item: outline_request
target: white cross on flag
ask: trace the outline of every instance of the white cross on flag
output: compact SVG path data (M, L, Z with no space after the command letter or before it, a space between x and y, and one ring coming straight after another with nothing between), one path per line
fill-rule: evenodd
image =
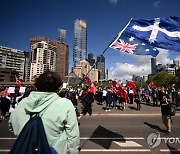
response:
M130 21L124 29L123 32L123 34L137 38L141 40L146 43L148 43L153 46L156 47L165 49L172 50L180 52L180 17L167 17L165 18L145 19L131 19Z

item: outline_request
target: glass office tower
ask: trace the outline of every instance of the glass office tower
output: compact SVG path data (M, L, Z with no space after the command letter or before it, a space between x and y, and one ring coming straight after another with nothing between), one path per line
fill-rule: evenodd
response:
M151 74L155 75L157 71L156 70L156 58L151 58Z
M58 28L58 40L59 40L66 43L66 30Z
M96 66L96 67L98 70L98 74L99 78L97 79L102 80L106 79L105 78L105 57L102 55L101 55L97 57Z
M81 19L76 19L74 23L74 36L73 53L73 62L74 68L80 61L85 60L86 60L87 54L87 25L86 21L85 21Z

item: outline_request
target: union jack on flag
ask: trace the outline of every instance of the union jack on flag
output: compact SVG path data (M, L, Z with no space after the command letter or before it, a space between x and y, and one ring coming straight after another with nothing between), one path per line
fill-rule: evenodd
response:
M142 42L140 39L130 36L126 35L127 34L120 33L113 43L108 47L118 50L122 52L125 52L130 54L141 55L153 55L151 56L156 57L158 55L159 51L155 48L149 44L147 43Z
M136 48L137 45L138 47L138 44L134 44L126 43L124 40L120 39L118 40L113 44L111 48L120 50L122 52L128 52L129 54L133 54L133 50L137 49Z

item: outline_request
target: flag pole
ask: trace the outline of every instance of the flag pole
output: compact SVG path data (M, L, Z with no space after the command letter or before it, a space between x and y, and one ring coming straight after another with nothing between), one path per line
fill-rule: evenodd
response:
M131 17L131 19L128 23L123 29L124 30L120 31L121 32L117 35L116 36L112 42L108 45L102 53L101 55L98 56L103 56L106 51L107 51L109 47L111 47L114 42L117 41L117 40L121 35L130 23L132 19ZM95 62L91 68L86 74L85 76L86 76L90 73L92 69L96 64L98 62ZM79 83L76 89L81 85L84 80L84 78L82 78L82 79Z
M86 77L88 75L96 64L98 62L94 62L93 66L91 68L85 75ZM81 85L84 80L84 77L83 77L77 86L76 89ZM100 56L104 56L102 55L108 50L109 46L107 47L106 48Z
M117 37L118 39L119 34L117 35L116 36L112 42L110 43L109 44L104 50L101 55L98 56L103 56L104 54L113 43L115 40L116 42ZM86 76L89 74L92 69L96 64L96 61L91 68L87 73Z
M109 47L112 43L113 42L115 41L112 41L105 49L102 53L102 54L98 56L103 56L106 51L107 51ZM90 73L92 69L96 64L98 62L94 62L93 66L91 68L85 75L86 76ZM84 76L77 86L76 89L81 85L84 80ZM116 35L115 39L117 37Z

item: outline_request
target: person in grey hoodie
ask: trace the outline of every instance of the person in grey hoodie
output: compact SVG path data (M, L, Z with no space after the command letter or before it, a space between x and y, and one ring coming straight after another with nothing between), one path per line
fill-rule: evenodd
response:
M79 134L79 129L75 111L74 107L72 103L69 99L59 97L57 93L56 93L62 84L60 77L55 72L47 71L39 76L35 82L35 86L37 89L37 91L31 91L29 96L21 100L15 110L11 113L9 121L9 125L10 129L15 135L19 135L20 132L26 123L29 119L31 114L35 113L39 113L43 112L42 119L46 135L49 145L54 147L58 154L78 154L79 150L80 139Z

